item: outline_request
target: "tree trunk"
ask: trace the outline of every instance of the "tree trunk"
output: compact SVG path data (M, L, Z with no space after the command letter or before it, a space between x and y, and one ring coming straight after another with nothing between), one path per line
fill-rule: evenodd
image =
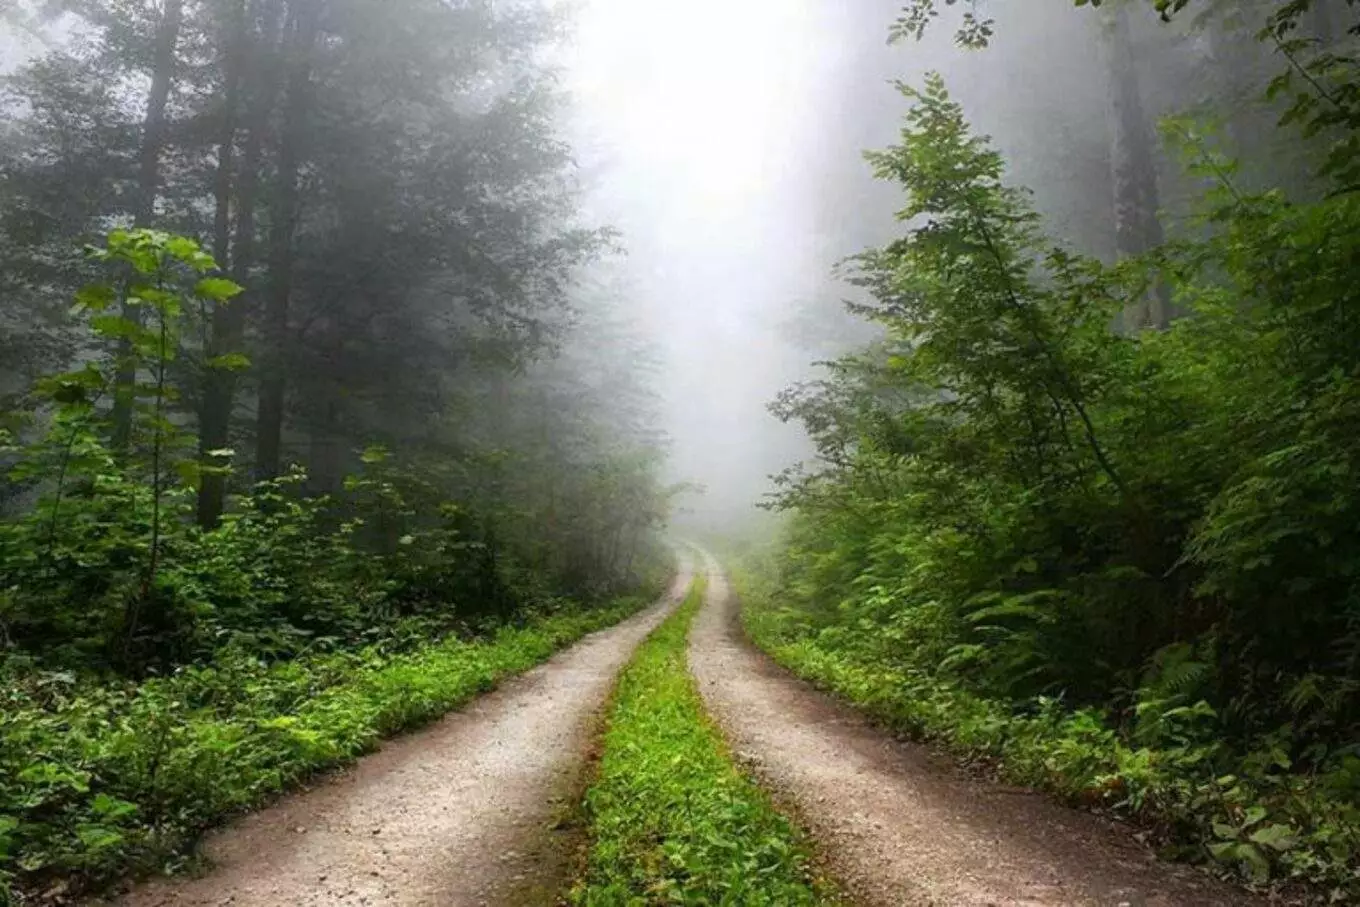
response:
M1110 100L1111 159L1114 205L1116 249L1120 257L1139 255L1161 244L1165 239L1158 211L1160 204L1156 169L1155 138L1141 95L1127 8L1121 3L1111 4L1106 13L1103 31ZM1125 313L1125 328L1131 332L1148 328L1163 329L1170 321L1170 296L1168 286L1161 284Z
M1260 51L1260 44L1255 39L1255 28L1239 19L1240 12L1215 15L1206 25L1209 71L1205 80L1207 89L1202 100L1225 118L1228 136L1235 155L1250 147L1247 142L1251 133L1243 128L1244 121L1251 120L1264 93L1264 84L1257 84L1260 80L1252 65L1254 56Z
M166 111L174 80L176 53L183 22L183 0L166 0L163 15L156 34L152 72L142 133L142 142L139 154L138 185L132 213L135 227L149 226L154 214L160 179L160 164L166 137ZM122 360L116 372L112 444L115 450L125 451L130 443L135 399L136 368L131 362L131 345L124 342L118 351ZM140 308L124 302L122 316L141 325L142 315Z
M237 351L243 343L251 302L256 297L250 288L257 259L257 212L265 143L278 96L279 40L282 0L267 0L262 4L256 37L250 38L252 27L247 20L240 38L238 89L246 88L244 138L240 167L234 178L235 226L229 244L222 233L221 215L223 200L219 185L217 247L230 247L230 272L234 280L247 290L228 305L214 310L210 356ZM200 419L200 453L206 463L208 452L228 448L239 378L234 371L207 370ZM226 479L225 475L205 475L199 491L198 518L200 525L210 529L218 524L225 505ZM235 139L241 124L224 125L224 140L229 129ZM219 264L225 263L219 250Z
M277 477L281 472L283 427L286 395L286 360L289 342L289 312L293 281L294 240L299 209L299 179L302 143L306 116L310 105L311 56L319 29L320 0L307 0L292 18L289 46L289 74L283 131L279 152L278 175L271 215L269 242L270 271L262 327L265 354L257 414L256 479L262 481Z
M309 461L308 490L315 496L333 496L341 490L343 483L345 445L340 430L340 408L333 399L320 403L310 434L311 451Z
M224 465L213 453L228 446L230 438L230 415L235 384L233 371L214 367L210 360L235 350L240 338L240 303L239 299L214 306L203 378L204 383L199 418L199 453L204 472L200 479L197 512L198 524L207 530L217 526L224 507L226 476L213 470ZM246 0L232 0L230 24L223 57L224 97L215 186L215 220L213 253L220 270L230 273L232 207L242 74L248 43Z

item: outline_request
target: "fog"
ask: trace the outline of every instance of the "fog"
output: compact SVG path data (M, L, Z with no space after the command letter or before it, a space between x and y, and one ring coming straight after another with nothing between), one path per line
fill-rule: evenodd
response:
M700 484L708 491L683 502L704 523L740 523L770 490L769 477L811 454L800 427L780 424L766 408L780 390L817 374L817 362L863 346L874 332L842 309L852 290L833 274L839 261L892 236L899 190L873 180L862 154L893 142L908 105L892 82L918 82L927 71L940 71L980 132L991 135L1010 163L1012 182L1029 187L1054 237L1107 259L1152 241L1116 216L1112 150L1152 143L1116 120L1115 80L1099 12L1062 0L1000 0L973 7L997 18L992 46L976 51L957 46L955 32L966 5L948 6L921 41L888 42L901 0L557 0L548 4L568 21L566 42L539 49L568 105L551 125L569 144L572 176L581 186L575 223L611 229L618 252L576 272L581 287L609 286L615 312L631 322L639 343L617 346L579 329L566 342L608 361L658 351L655 386L662 400L671 482ZM1189 15L1167 26L1144 4L1128 4L1131 64L1121 76L1141 106L1131 117L1149 125L1162 114L1195 108L1213 89L1203 61L1223 61L1239 95L1252 93L1249 42L1224 51L1243 31L1220 30L1218 46ZM36 31L67 35L66 20L40 19L41 4L25 4L0 31L0 67L7 71L43 52ZM1155 149L1129 164L1153 184L1151 226L1173 225L1183 184L1167 155ZM171 97L170 113L189 122L216 102L210 67L199 67L209 82ZM146 82L133 65L124 85L138 86L121 101L125 142L142 112ZM376 36L382 25L353 14L354 36L399 55L410 34ZM198 164L166 169L180 182L198 181L166 202L203 190L211 149L197 146ZM303 201L316 209L347 196L357 177L341 168L333 192ZM487 77L492 93L510 92L517 58ZM208 48L212 47L211 4L192 4ZM179 222L204 227L207 199L193 212L180 200ZM357 420L345 436L350 443L368 434L367 421ZM187 130L171 137L202 145L207 133ZM535 4L506 3L489 9L534 9ZM108 188L102 163L91 185ZM154 10L139 25L148 41ZM298 416L305 416L313 401L297 400ZM298 431L317 435L300 417Z
M802 370L797 351L785 347L774 329L792 302L816 287L826 267L818 246L815 177L819 130L841 67L832 43L820 39L837 24L826 5L763 0L738 5L715 1L640 4L629 0L592 0L582 11L568 72L578 113L578 147L591 182L590 211L621 231L633 299L649 332L664 349L663 386L675 479L702 483L708 490L700 509L739 509L755 500L768 473L798 448L799 432L776 425L764 412L764 402Z
M1089 226L1110 219L1105 85L1096 16L1063 0L991 4L999 15L997 39L986 51L963 50L953 42L958 16L943 16L923 41L888 45L888 32L900 5L889 0L747 0L741 4L716 0L584 0L567 67L567 85L573 96L578 153L589 180L590 213L620 229L635 308L664 355L663 387L675 480L702 483L708 494L687 503L704 523L727 525L749 519L752 506L770 490L768 477L809 454L799 427L778 424L765 407L780 389L816 373L813 362L846 351L871 335L840 308L850 289L831 275L839 260L891 236L898 191L873 180L861 152L892 142L907 106L892 82L919 80L926 71L940 70L980 131L990 134L1014 162L1015 181L1037 188L1037 203L1055 234L1080 241L1087 251L1108 253L1111 231ZM1149 32L1161 27L1148 15L1139 22ZM1073 184L1096 187L1084 195Z

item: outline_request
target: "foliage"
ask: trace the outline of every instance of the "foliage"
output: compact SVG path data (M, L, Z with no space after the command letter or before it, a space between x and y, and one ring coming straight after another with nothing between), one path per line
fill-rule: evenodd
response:
M94 647L111 662L130 663L140 658L133 650L152 637L165 632L170 610L163 567L177 516L175 486L198 480L201 466L187 451L191 440L174 419L175 390L166 380L181 347L179 336L189 306L225 305L242 290L230 281L206 276L217 264L194 241L150 230L116 231L90 257L127 274L120 289L108 284L88 286L77 295L76 308L87 314L92 335L114 352L75 370L45 377L33 389L38 418L48 424L29 444L11 447L10 481L37 491L36 506L0 526L0 586L7 590L0 616L14 642L38 640L59 646ZM128 449L118 454L105 442L110 410L102 404L124 398L133 415ZM120 383L124 368L151 373L151 382ZM123 315L112 311L121 300Z
M624 293L586 297L580 270L607 250L609 234L578 219L573 158L560 133L561 96L541 49L561 33L562 12L546 2L451 4L406 0L380 7L348 0L224 0L220 1L23 4L25 21L42 5L65 17L46 52L5 75L0 108L0 384L24 465L0 495L31 533L5 548L30 561L22 584L51 598L0 606L25 646L35 639L65 660L135 672L201 655L201 632L241 631L230 609L297 626L299 614L316 615L321 636L367 630L361 619L457 599L462 611L507 614L539 592L597 597L631 587L656 555L654 531L668 506L647 404L645 375L622 357L607 361L615 380L597 381L602 365L563 355L591 344L598 321L623 321ZM216 543L256 544L281 500L308 552L279 552L295 569L315 565L318 588L294 595L303 575L268 576L254 602L232 572L251 565L249 550ZM80 255L108 234L199 257L134 281L126 249ZM54 402L67 371L91 403L86 413ZM378 487L345 488L346 478L392 470L402 477ZM193 533L188 516L210 531L236 513L245 521L224 536ZM357 590L351 615L327 615L344 586ZM252 506L257 484L281 479L267 507ZM600 412L617 403L642 424L621 425ZM375 444L392 452L386 466L364 461ZM71 601L89 598L89 611L72 614Z
M1241 757L1213 735L1214 711L1203 699L1192 706L1158 710L1157 721L1169 730L1150 742L1130 739L1111 724L1108 715L1094 709L1071 710L1057 698L1041 697L1021 708L1008 701L986 698L926 670L905 668L868 654L857 636L829 627L819 631L794 610L777 607L778 595L750 573L739 576L744 605L743 622L750 637L785 667L822 688L844 697L887 726L918 739L942 744L962 761L994 771L1009 781L1053 793L1071 805L1104 810L1152 829L1165 855L1198 861L1210 859L1257 885L1276 877L1313 884L1319 902L1345 902L1360 894L1360 806L1356 801L1360 756L1347 754L1317 775L1291 774L1288 737L1260 741L1259 748Z
M788 391L774 406L781 418L804 422L817 446L818 460L782 476L775 505L793 512L785 551L773 572L805 635L783 656L861 701L877 701L901 720L1000 760L1015 776L1081 800L1108 782L1131 811L1154 817L1199 854L1240 865L1251 878L1298 878L1353 895L1356 875L1354 768L1360 736L1360 545L1355 457L1360 396L1355 269L1360 204L1347 186L1305 203L1239 186L1236 168L1191 121L1172 120L1166 130L1204 190L1200 218L1184 234L1145 256L1110 266L1049 244L1025 193L1006 185L1002 158L973 134L937 76L920 88L902 87L912 105L898 146L868 156L878 175L906 190L902 237L853 261L867 300L855 308L884 330L876 346L832 364L825 379ZM1165 331L1126 336L1111 330L1121 312L1164 289L1187 314ZM1329 173L1343 180L1345 141L1332 144Z
M628 336L622 292L586 298L580 270L606 251L610 234L578 219L573 157L560 132L561 94L543 48L562 32L556 4L325 0L81 0L22 3L0 13L30 30L55 17L42 54L7 71L0 88L0 484L0 671L12 697L0 719L0 865L29 885L64 874L102 878L181 846L200 828L366 746L379 735L428 717L613 612L556 617L499 648L457 642L575 604L582 609L638 588L665 556L655 536L669 509L646 372L628 360L581 356L603 322Z
M941 8L959 5L959 0L911 0L901 11L890 32L893 41L922 38L941 13ZM995 20L979 14L975 8L963 12L962 21L955 34L955 40L960 46L974 49L985 47L995 35ZM1293 31L1311 7L1326 0L1274 0L1276 6L1270 27ZM1154 10L1164 19L1168 19L1192 5L1193 0L1139 0ZM1071 0L1076 7L1098 7L1122 0L1109 0L1104 4L1099 0ZM1349 6L1355 0L1344 0Z
M117 670L135 675L207 658L223 644L245 642L272 659L302 650L366 644L393 622L421 617L433 630L513 615L532 602L565 592L591 599L614 594L644 577L657 555L648 535L665 515L652 461L637 462L628 473L589 463L590 475L601 475L578 506L601 511L584 529L613 533L614 562L577 560L569 547L576 542L512 519L496 495L469 490L470 505L449 498L465 481L432 464L398 458L382 447L370 447L358 459L358 468L333 495L310 494L307 474L299 469L240 494L216 527L205 530L194 521L194 495L208 474L230 472L232 450L195 452L176 387L167 380L193 327L241 292L233 282L209 276L216 264L195 242L152 230L115 231L94 258L133 275L120 285L92 285L77 296L105 353L74 370L43 378L34 388L26 429L6 447L9 481L26 492L33 504L0 522L0 618L4 643L23 649L49 667ZM109 444L119 395L131 402L128 446L119 452ZM530 544L565 558L557 569L530 561ZM614 500L599 486L625 479L633 483L626 498ZM241 358L225 356L205 369L240 369ZM121 300L125 309L149 308L150 320L114 313ZM120 383L127 366L151 380Z
M708 719L685 663L687 631L703 599L703 580L694 585L682 606L644 644L621 677L609 721L598 779L585 798L593 839L586 873L571 895L573 903L585 905L697 904L748 905L791 905L833 903L825 888L812 878L807 855L788 822L773 809L765 795L733 767L720 736Z
M0 876L22 891L42 889L56 877L70 891L185 854L202 831L316 774L370 751L382 738L430 721L587 634L619 621L649 600L638 596L598 607L561 606L469 640L455 635L431 642L419 628L406 643L396 638L369 647L270 664L240 641L221 651L213 662L139 684L92 684L65 672L35 671L15 658L0 668L5 695L0 721Z

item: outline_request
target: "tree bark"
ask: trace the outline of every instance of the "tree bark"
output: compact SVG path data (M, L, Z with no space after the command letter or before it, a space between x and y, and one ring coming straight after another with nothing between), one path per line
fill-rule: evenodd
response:
M278 45L282 0L266 0L261 6L257 32L252 40L252 26L246 13L245 0L239 0L241 17L234 60L238 96L245 88L245 102L228 100L219 163L220 169L234 159L234 145L242 129L239 112L245 107L244 139L240 168L224 182L219 168L215 247L219 262L246 291L227 305L214 309L209 357L238 351L243 343L252 298L250 284L257 257L257 209L265 142L278 96ZM232 418L239 383L236 371L207 369L200 418L200 456L205 464L222 465L208 453L230 447ZM205 474L199 487L198 522L206 529L219 524L225 505L226 475ZM223 210L235 207L234 232L230 218L223 220Z
M224 464L211 454L228 446L230 433L230 413L234 387L234 373L230 370L213 367L212 360L232 351L239 342L239 312L241 299L226 304L218 303L213 309L209 339L205 350L204 383L199 417L199 456L204 472L200 478L196 516L201 527L209 529L217 527L224 507L226 476L213 471ZM232 211L242 74L248 41L246 0L231 0L231 12L223 57L224 96L214 189L215 213L213 254L220 270L230 273Z
M183 0L165 0L164 11L156 33L151 79L143 125L143 136L139 154L138 183L132 214L135 227L148 227L153 219L160 182L160 164L166 141L166 112L174 81L177 48L183 21ZM121 361L115 376L112 446L117 451L125 451L130 443L136 391L136 367L131 361L131 346L124 341L119 351ZM124 302L122 316L141 325L142 319L140 308Z
M1121 3L1110 4L1106 12L1103 33L1109 86L1110 138L1116 246L1119 257L1140 255L1161 244L1165 237L1159 217L1160 201L1156 169L1155 138L1141 95L1127 8ZM1157 287L1125 313L1125 329L1131 332L1149 328L1159 329L1167 326L1171 316L1169 288L1160 282Z
M255 470L256 479L262 481L276 477L281 473L283 424L286 398L286 359L289 340L289 311L293 285L294 241L299 210L299 176L305 124L311 101L312 52L318 35L321 0L305 0L291 18L289 48L289 76L269 237L269 276L262 327L265 354L258 407Z

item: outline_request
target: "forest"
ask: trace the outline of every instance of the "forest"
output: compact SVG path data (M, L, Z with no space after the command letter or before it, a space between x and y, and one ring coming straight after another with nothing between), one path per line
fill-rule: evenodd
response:
M884 720L1017 781L1143 821L1173 852L1216 860L1250 878L1314 882L1345 903L1360 895L1360 534L1356 304L1360 219L1360 111L1350 3L1157 4L1227 48L1246 34L1263 44L1260 104L1235 104L1213 91L1252 85L1252 60L1242 61L1153 133L1130 73L1112 78L1114 258L1099 258L1051 236L1031 194L1011 181L1003 155L973 128L940 75L900 87L909 110L897 144L867 156L877 177L901 189L898 237L849 260L846 275L862 292L851 308L881 328L876 342L827 364L825 376L785 392L773 411L807 428L817 457L783 475L771 505L791 515L786 544L764 552L748 593L766 605L748 614L749 630L790 667L867 706ZM1159 202L1156 142L1174 151L1192 202L1180 217ZM1098 13L1111 69L1130 63L1130 8L1106 3ZM935 26L933 3L905 9L896 30L907 41ZM1006 25L969 14L956 40L983 46Z
M1356 0L1043 0L882 0L848 13L834 1L607 0L0 0L0 904L446 904L1285 905L1360 903L1360 314L1360 96L1360 11Z
M48 25L67 37L4 76L0 147L0 507L0 878L33 890L65 875L102 873L174 847L175 841L435 709L465 698L506 668L474 664L424 703L386 700L372 679L449 655L501 626L561 642L620 617L619 599L655 584L660 556L655 533L669 509L645 341L629 324L624 292L604 278L578 280L581 267L614 254L611 232L578 214L576 177L556 118L561 96L541 55L563 26L558 13L535 4L273 0L74 2L3 7L12 27ZM334 715L297 719L297 705L330 692ZM232 779L201 774L214 756L231 759ZM602 337L620 351L605 362L586 353Z

